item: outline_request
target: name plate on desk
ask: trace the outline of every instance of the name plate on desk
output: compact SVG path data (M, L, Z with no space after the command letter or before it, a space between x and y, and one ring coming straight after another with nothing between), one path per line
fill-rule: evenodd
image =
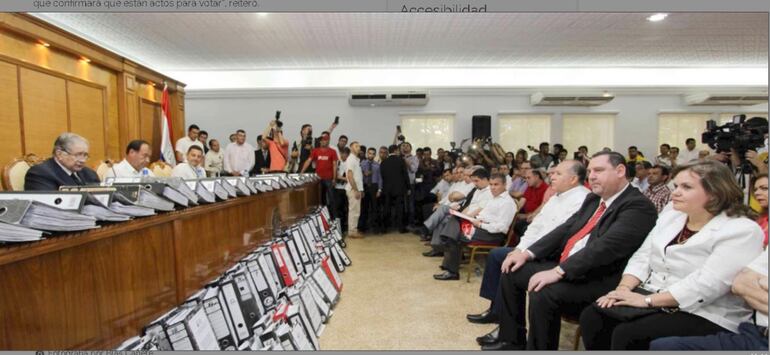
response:
M85 192L67 192L63 191L53 192L46 192L36 191L34 192L0 192L0 200L28 200L35 201L54 207L64 210L80 212L87 198Z

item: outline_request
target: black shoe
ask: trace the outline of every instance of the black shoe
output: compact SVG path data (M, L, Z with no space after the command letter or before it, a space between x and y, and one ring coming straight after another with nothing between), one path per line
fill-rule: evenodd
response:
M492 313L490 309L488 309L483 312L479 314L469 314L465 317L472 323L481 324L497 323L499 320L496 314Z
M480 337L476 338L477 343L481 346L493 344L498 342L499 330L499 326L490 332Z
M459 280L459 274L447 271L443 272L445 273L437 274L433 275L433 278L437 280Z
M447 270L443 265L439 265L439 269L440 269L444 271L448 271Z
M490 351L511 350L525 350L525 346L518 346L506 341L500 341L495 343L486 345L482 345L481 350L484 351Z
M428 257L443 257L443 252L440 252L435 250L431 250L427 252L423 252L422 255Z

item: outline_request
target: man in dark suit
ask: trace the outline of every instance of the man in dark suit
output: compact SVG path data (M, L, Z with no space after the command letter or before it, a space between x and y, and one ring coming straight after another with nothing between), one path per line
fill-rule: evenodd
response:
M269 153L268 146L263 142L262 135L257 137L257 147L260 148L255 151L255 162L254 166L250 172L251 175L256 175L263 174L269 171L271 161Z
M380 170L382 178L382 190L378 192L378 197L381 193L385 198L384 221L389 221L391 227L395 226L399 226L399 233L406 233L406 228L402 221L404 211L403 210L404 199L409 188L410 184L406 163L398 154L398 146L392 145L388 148L389 156L381 163Z
M29 169L25 178L25 191L57 191L60 186L71 185L83 185L101 182L96 173L85 165L88 158L89 145L86 139L74 133L64 133L55 140L53 151L53 157Z
M525 250L520 252L503 264L504 273L501 278L501 292L504 299L497 342L483 346L481 350L510 350L519 349L540 350L556 350L558 346L561 315L577 316L585 307L614 288L619 281L624 267L628 260L639 247L654 226L657 216L655 206L636 189L630 186L626 178L625 158L617 152L601 152L593 155L588 168L592 193L587 196L580 209L562 224ZM526 291L529 291L529 336L525 324Z

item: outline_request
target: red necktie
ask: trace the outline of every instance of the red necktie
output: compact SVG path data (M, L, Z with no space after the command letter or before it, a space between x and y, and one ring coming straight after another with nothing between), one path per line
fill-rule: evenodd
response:
M603 214L606 209L606 206L604 202L601 202L598 208L594 214L591 218L580 230L570 237L566 245L565 246L560 258L560 262L562 262L568 258L571 251L575 245L587 235L589 234Z

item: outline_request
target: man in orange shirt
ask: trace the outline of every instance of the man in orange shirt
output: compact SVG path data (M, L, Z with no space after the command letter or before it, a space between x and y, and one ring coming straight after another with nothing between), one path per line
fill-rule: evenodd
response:
M284 139L282 129L278 125L276 120L271 120L269 125L263 134L263 143L267 145L269 149L269 153L271 157L269 172L283 172L287 161L289 144L287 140Z

